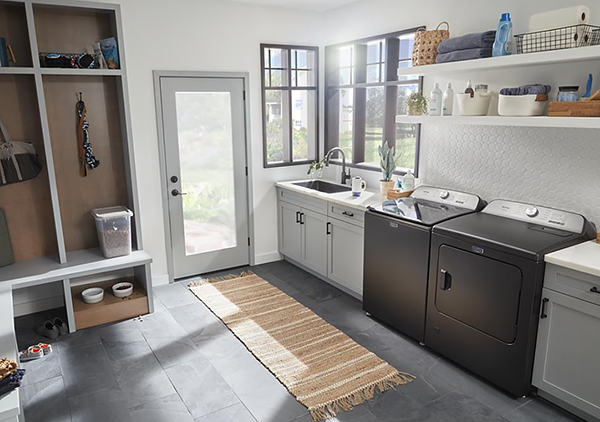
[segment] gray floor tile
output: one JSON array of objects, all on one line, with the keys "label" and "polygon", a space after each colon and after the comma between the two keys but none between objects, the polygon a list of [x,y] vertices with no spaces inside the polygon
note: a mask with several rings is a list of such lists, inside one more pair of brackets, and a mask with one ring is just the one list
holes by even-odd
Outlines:
[{"label": "gray floor tile", "polygon": [[71,417],[67,400],[63,378],[59,376],[22,387],[20,390],[21,400],[24,410],[24,415],[27,422],[71,422]]},{"label": "gray floor tile", "polygon": [[167,285],[159,286],[154,288],[153,292],[161,301],[167,309],[171,309],[180,306],[186,305],[197,301],[196,297],[187,289],[187,287],[180,283],[175,283]]},{"label": "gray floor tile", "polygon": [[315,310],[322,318],[339,329],[347,333],[355,333],[371,329],[377,325],[376,321],[368,317],[362,309],[362,303],[356,299],[347,296],[343,296],[338,298],[321,303],[318,306]]},{"label": "gray floor tile", "polygon": [[32,361],[22,363],[21,367],[27,371],[22,383],[23,386],[28,385],[58,377],[61,377],[62,371],[60,364],[59,355],[58,351],[53,351],[52,353],[43,357],[43,358]]},{"label": "gray floor tile", "polygon": [[161,366],[152,352],[148,353],[129,357],[114,361],[111,361],[119,386],[126,396],[129,406],[132,407],[140,405],[147,402],[176,394],[175,390],[171,384],[169,379]]},{"label": "gray floor tile", "polygon": [[[334,417],[326,420],[328,422],[377,422],[378,420],[372,413],[368,411],[364,405],[359,405],[352,410],[348,412],[340,412]],[[293,422],[314,422],[312,418],[308,412],[307,414],[298,418],[293,420]]]},{"label": "gray floor tile", "polygon": [[205,358],[199,358],[192,361],[165,370],[169,378],[194,418],[198,418],[239,403],[239,401],[234,392],[220,375],[210,364]]},{"label": "gray floor tile", "polygon": [[293,287],[301,293],[307,296],[317,302],[322,302],[344,296],[346,294],[323,281],[286,262],[282,262],[277,269],[277,267],[271,270],[271,273]]},{"label": "gray floor tile", "polygon": [[146,354],[152,351],[146,341],[136,322],[130,320],[102,327],[98,331],[100,338],[110,360],[118,360],[124,358]]},{"label": "gray floor tile", "polygon": [[[507,422],[506,419],[502,418],[495,410],[466,395],[457,392],[453,392],[446,395],[437,400],[430,403],[419,410],[415,416],[411,415],[405,419],[411,421],[462,422]],[[402,409],[398,409],[398,413],[396,417],[386,419],[390,421],[402,420],[403,414]]]},{"label": "gray floor tile", "polygon": [[72,420],[74,422],[133,422],[130,414],[125,396],[121,390],[117,388],[111,389],[104,389],[80,396],[69,398],[69,406],[71,410]]},{"label": "gray floor tile", "polygon": [[99,328],[95,327],[76,331],[75,333],[71,333],[64,336],[59,337],[59,340],[55,343],[58,347],[58,351],[64,351],[68,349],[74,349],[87,348],[91,346],[98,346],[102,343],[99,334]]},{"label": "gray floor tile", "polygon": [[243,404],[237,404],[226,408],[210,414],[197,419],[196,418],[196,422],[224,422],[228,421],[235,422],[256,422],[256,420],[249,411],[245,408]]},{"label": "gray floor tile", "polygon": [[167,309],[161,300],[155,294],[154,297],[154,312],[161,312],[167,310]]},{"label": "gray floor tile", "polygon": [[170,396],[155,400],[130,408],[131,417],[133,422],[195,422],[179,395],[175,394]]},{"label": "gray floor tile", "polygon": [[581,419],[540,398],[535,398],[522,406],[503,416],[511,422],[583,422]]}]

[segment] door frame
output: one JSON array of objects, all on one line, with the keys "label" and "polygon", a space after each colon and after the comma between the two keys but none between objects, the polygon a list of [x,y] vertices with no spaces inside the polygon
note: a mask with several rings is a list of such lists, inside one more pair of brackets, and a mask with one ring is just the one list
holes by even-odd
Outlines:
[{"label": "door frame", "polygon": [[167,179],[168,175],[166,161],[166,141],[164,132],[161,84],[161,78],[166,77],[236,79],[242,80],[244,92],[245,159],[248,172],[246,179],[247,195],[247,208],[246,212],[248,225],[248,235],[250,239],[248,251],[249,255],[249,266],[255,265],[254,223],[251,211],[254,207],[252,181],[253,170],[251,153],[250,118],[249,72],[220,72],[198,71],[180,71],[154,70],[153,74],[155,97],[159,157],[163,216],[169,284],[174,282],[174,266],[172,252],[172,246],[168,188]]}]

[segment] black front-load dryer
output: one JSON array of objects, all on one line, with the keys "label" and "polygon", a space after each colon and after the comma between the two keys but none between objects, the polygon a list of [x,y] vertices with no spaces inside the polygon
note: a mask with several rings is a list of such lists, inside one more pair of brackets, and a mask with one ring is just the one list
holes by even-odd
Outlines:
[{"label": "black front-load dryer", "polygon": [[543,282],[545,254],[594,238],[596,228],[580,215],[562,211],[512,202],[496,200],[491,202],[482,212],[456,218],[435,226],[432,235],[425,341],[426,345],[516,396],[524,396],[530,392],[533,360]]},{"label": "black front-load dryer", "polygon": [[434,225],[443,221],[480,210],[484,204],[478,196],[439,188],[421,186],[409,197],[386,201],[377,207],[369,208],[365,216],[363,307],[366,312],[422,343],[424,338],[431,229]]}]

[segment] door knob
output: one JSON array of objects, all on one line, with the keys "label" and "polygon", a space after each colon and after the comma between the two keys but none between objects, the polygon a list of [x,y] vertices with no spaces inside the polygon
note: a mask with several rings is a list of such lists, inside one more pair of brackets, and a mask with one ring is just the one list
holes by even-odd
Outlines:
[{"label": "door knob", "polygon": [[179,180],[177,176],[171,176],[170,181],[173,183],[179,182],[177,181]]},{"label": "door knob", "polygon": [[172,196],[176,197],[179,196],[187,195],[187,193],[185,193],[181,192],[176,189],[173,189],[171,192]]}]

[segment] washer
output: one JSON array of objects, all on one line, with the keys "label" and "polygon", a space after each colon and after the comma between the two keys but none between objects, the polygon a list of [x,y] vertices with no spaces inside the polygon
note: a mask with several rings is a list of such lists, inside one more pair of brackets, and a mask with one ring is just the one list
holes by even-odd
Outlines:
[{"label": "washer", "polygon": [[485,204],[478,196],[434,187],[418,187],[410,197],[387,201],[376,207],[368,209],[365,216],[364,272],[363,305],[365,311],[385,323],[423,343],[424,336],[431,229],[436,224],[458,216],[474,212],[482,208]]},{"label": "washer", "polygon": [[578,214],[516,202],[497,200],[491,202],[482,212],[459,217],[433,227],[425,342],[431,348],[516,396],[524,396],[530,392],[533,361],[545,264],[544,254],[595,238],[596,232],[594,225]]}]

